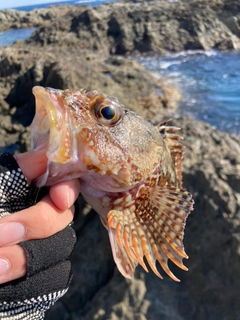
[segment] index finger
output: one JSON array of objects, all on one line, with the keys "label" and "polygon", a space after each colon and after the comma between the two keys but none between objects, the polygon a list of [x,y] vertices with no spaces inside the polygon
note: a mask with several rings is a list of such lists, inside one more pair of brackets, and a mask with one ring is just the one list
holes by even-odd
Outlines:
[{"label": "index finger", "polygon": [[68,209],[63,211],[56,207],[53,203],[49,195],[47,195],[39,202],[33,206],[4,217],[0,221],[0,247],[3,246],[10,245],[29,240],[46,238],[62,230],[72,221],[74,212],[74,206]]}]

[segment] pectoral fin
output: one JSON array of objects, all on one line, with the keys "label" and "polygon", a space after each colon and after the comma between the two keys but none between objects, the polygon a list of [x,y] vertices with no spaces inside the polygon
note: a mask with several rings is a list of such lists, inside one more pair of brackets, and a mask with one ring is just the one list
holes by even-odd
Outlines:
[{"label": "pectoral fin", "polygon": [[[121,210],[111,210],[108,214],[108,228],[110,240],[114,258],[119,270],[125,277],[132,278],[136,265],[140,264],[147,272],[148,270],[144,260],[144,257],[153,271],[158,277],[162,278],[156,267],[156,260],[158,261],[165,272],[175,281],[179,281],[170,270],[167,263],[169,259],[182,269],[187,270],[182,261],[183,258],[188,258],[184,250],[183,241],[185,224],[188,215],[193,208],[193,203],[192,196],[188,192],[178,188],[169,186],[163,187],[156,186],[148,189],[142,188],[135,197],[134,204]],[[121,205],[125,206],[123,200]]]}]

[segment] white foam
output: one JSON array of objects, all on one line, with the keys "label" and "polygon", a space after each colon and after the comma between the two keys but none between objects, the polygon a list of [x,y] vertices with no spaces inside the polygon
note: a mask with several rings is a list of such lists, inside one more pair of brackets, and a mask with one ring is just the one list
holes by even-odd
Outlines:
[{"label": "white foam", "polygon": [[217,55],[217,51],[213,50],[203,51],[205,50],[187,50],[185,51],[179,51],[181,52],[167,54],[165,57],[174,57],[172,58],[186,56],[196,55],[200,55],[213,56]]},{"label": "white foam", "polygon": [[183,62],[181,61],[163,61],[159,62],[159,67],[162,69],[166,69],[170,67],[172,65],[180,64]]}]

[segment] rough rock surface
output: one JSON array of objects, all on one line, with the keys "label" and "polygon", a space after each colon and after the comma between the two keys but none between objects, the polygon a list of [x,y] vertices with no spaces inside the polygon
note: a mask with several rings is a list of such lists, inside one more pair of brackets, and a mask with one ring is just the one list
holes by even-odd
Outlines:
[{"label": "rough rock surface", "polygon": [[31,11],[27,12],[15,10],[14,9],[0,10],[0,31],[6,30],[12,28],[24,28],[41,26],[48,22],[54,20],[59,19],[69,11],[69,6],[58,6],[56,7],[49,7],[49,9],[38,9]]},{"label": "rough rock surface", "polygon": [[15,27],[40,26],[26,43],[42,46],[51,45],[69,48],[76,48],[96,50],[109,54],[114,54],[153,53],[161,54],[168,52],[177,52],[183,50],[208,50],[213,48],[221,50],[232,50],[240,48],[240,29],[239,25],[240,19],[237,0],[233,7],[226,2],[222,1],[212,3],[208,1],[179,1],[173,2],[158,0],[149,2],[133,3],[120,2],[107,4],[98,7],[82,6],[54,6],[47,9],[39,9],[31,12],[21,13],[10,10],[0,11],[0,29]]},{"label": "rough rock surface", "polygon": [[100,50],[106,53],[117,54],[123,54],[140,52],[143,53],[154,53],[177,52],[183,50],[193,50],[197,49],[208,50],[212,48],[216,48],[224,50],[230,50],[240,48],[240,43],[236,34],[234,35],[223,21],[219,19],[214,10],[204,4],[190,3],[153,1],[149,3],[144,2],[140,5],[121,3],[116,3],[94,8],[88,7],[83,11],[82,7],[73,14],[66,14],[61,20],[57,20],[48,25],[39,28],[28,42],[42,45],[55,44],[66,47],[77,47],[94,50]]}]

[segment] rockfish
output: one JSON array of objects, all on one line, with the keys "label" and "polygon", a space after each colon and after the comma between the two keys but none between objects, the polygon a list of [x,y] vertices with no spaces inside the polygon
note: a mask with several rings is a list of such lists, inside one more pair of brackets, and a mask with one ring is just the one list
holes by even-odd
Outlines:
[{"label": "rockfish", "polygon": [[186,219],[193,207],[193,201],[190,193],[182,189],[182,173],[181,169],[183,153],[183,147],[180,141],[181,137],[175,133],[179,128],[168,126],[166,122],[158,126],[154,126],[120,104],[117,99],[95,91],[74,90],[61,90],[39,87],[32,88],[36,99],[36,113],[31,126],[31,144],[32,150],[47,146],[47,152],[48,164],[46,173],[37,180],[37,186],[51,186],[59,182],[75,178],[79,178],[82,195],[98,214],[109,235],[114,260],[120,272],[127,278],[131,278],[138,263],[148,272],[145,260],[156,275],[162,278],[156,266],[156,260],[160,263],[161,267],[172,279],[179,281],[170,270],[167,263],[169,259],[182,269],[187,270],[182,261],[183,258],[188,258],[184,250],[183,241]]}]

